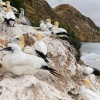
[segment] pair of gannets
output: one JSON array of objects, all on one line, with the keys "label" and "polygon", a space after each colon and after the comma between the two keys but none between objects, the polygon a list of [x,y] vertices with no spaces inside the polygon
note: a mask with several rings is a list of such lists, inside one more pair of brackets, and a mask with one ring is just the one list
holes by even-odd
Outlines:
[{"label": "pair of gannets", "polygon": [[[33,46],[37,55],[42,58],[43,58],[45,62],[48,62],[47,57],[47,48],[46,44],[42,41],[42,34],[37,34],[36,37],[35,42]],[[24,37],[21,35],[17,36],[10,42],[18,43],[17,44],[21,47],[19,48],[23,49],[25,45]]]},{"label": "pair of gannets", "polygon": [[89,80],[90,79],[85,78],[84,80],[83,78],[84,85],[82,85],[81,90],[82,91],[80,91],[82,96],[84,100],[100,100],[100,95],[99,95],[90,89],[91,88],[91,84]]},{"label": "pair of gannets", "polygon": [[47,63],[41,58],[36,56],[27,54],[23,52],[22,51],[21,49],[17,44],[13,43],[9,43],[6,48],[2,49],[3,50],[9,51],[12,53],[9,53],[3,57],[2,62],[2,66],[8,71],[16,75],[20,75],[18,76],[25,74],[32,74],[32,75],[39,71],[39,70],[43,69],[48,71],[52,74],[58,77],[59,77],[59,75],[55,69],[49,67]]}]

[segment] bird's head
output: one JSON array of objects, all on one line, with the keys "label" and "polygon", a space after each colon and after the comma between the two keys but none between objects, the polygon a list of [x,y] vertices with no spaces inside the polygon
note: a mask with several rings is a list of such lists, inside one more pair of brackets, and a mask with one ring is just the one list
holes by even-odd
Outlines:
[{"label": "bird's head", "polygon": [[84,78],[83,81],[86,87],[89,88],[90,88],[91,84],[90,80],[88,78]]},{"label": "bird's head", "polygon": [[42,40],[42,34],[39,34],[39,32],[36,36],[36,38],[38,41]]},{"label": "bird's head", "polygon": [[51,23],[51,19],[48,19],[45,21]]},{"label": "bird's head", "polygon": [[6,1],[6,3],[5,1],[6,5],[10,5],[10,1]]},{"label": "bird's head", "polygon": [[20,48],[23,49],[25,45],[25,41],[23,36],[21,35],[17,35],[19,36],[14,36],[16,37],[12,40],[10,41],[17,44],[17,46],[18,44]]},{"label": "bird's head", "polygon": [[22,8],[20,8],[20,11],[24,11],[24,9]]},{"label": "bird's head", "polygon": [[54,24],[54,25],[58,27],[59,26],[59,22],[55,21]]},{"label": "bird's head", "polygon": [[0,1],[0,7],[2,7],[2,3]]},{"label": "bird's head", "polygon": [[12,6],[7,6],[7,10],[8,12],[11,11]]}]

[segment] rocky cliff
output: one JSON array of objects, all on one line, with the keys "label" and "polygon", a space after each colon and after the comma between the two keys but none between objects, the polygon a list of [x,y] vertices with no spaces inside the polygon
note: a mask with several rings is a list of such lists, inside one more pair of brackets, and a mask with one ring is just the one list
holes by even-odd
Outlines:
[{"label": "rocky cliff", "polygon": [[[13,78],[11,77],[11,73],[7,72],[2,66],[2,58],[8,53],[4,51],[0,51],[0,74],[0,100],[17,100],[15,99],[22,100],[83,100],[81,95],[80,94],[80,81],[84,76],[81,74],[83,73],[81,68],[83,68],[77,62],[75,56],[77,52],[73,46],[68,43],[70,42],[62,40],[53,36],[51,36],[43,35],[43,40],[46,44],[48,49],[48,54],[49,66],[55,68],[60,75],[60,78],[54,76],[49,73],[50,72],[42,71],[42,70],[38,72],[34,75],[23,75],[19,77]],[[1,13],[0,20],[0,50],[4,47],[6,47],[7,41],[9,41],[9,39],[13,39],[14,36],[21,34],[27,34],[31,37],[34,37],[37,32],[38,34],[38,32],[35,28],[35,27],[24,25],[23,25],[16,23],[14,27],[7,26],[4,22],[3,24],[3,18],[4,14]],[[97,89],[98,90],[100,90],[100,83],[99,85],[100,80],[95,77],[94,75],[90,75],[89,78],[93,84]],[[28,52],[27,53],[33,54],[34,48],[31,46],[30,48],[28,44]],[[25,50],[27,46],[26,45],[23,51],[26,52],[27,50]]]}]

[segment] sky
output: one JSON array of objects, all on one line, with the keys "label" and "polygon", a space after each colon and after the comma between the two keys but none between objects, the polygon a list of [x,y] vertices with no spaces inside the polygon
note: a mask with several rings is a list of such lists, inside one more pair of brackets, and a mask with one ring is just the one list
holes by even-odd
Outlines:
[{"label": "sky", "polygon": [[78,10],[84,15],[92,19],[96,25],[100,27],[100,0],[47,0],[45,0],[49,2],[48,3],[52,6],[50,7],[54,7],[60,4],[69,4],[76,8]]}]

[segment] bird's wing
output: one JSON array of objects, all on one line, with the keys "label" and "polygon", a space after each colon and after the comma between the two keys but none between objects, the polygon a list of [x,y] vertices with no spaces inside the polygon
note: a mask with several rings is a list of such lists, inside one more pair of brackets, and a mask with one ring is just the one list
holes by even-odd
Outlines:
[{"label": "bird's wing", "polygon": [[18,10],[14,7],[12,7],[12,10],[16,12],[18,12]]},{"label": "bird's wing", "polygon": [[24,16],[27,21],[28,25],[32,25],[31,24],[27,17],[25,16]]},{"label": "bird's wing", "polygon": [[90,90],[89,89],[86,93],[86,98],[89,98],[86,100],[100,100],[100,96],[98,95],[94,92]]}]

